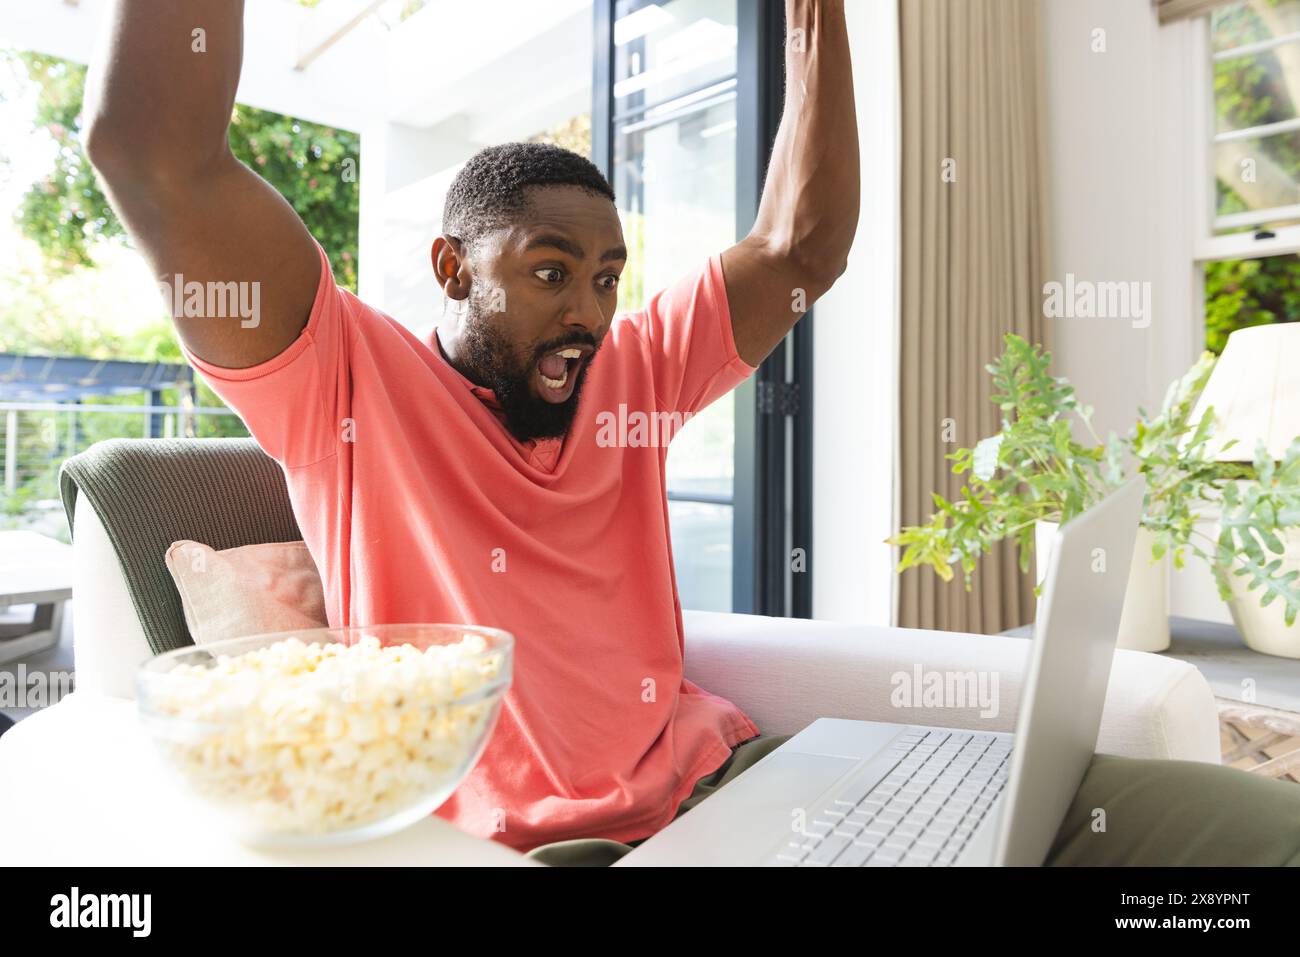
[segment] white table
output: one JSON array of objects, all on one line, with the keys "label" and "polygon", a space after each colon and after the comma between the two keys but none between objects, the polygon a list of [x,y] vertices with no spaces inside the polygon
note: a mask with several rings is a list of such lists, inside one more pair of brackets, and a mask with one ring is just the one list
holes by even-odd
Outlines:
[{"label": "white table", "polygon": [[195,822],[203,816],[192,798],[167,774],[138,720],[134,701],[75,691],[52,706],[20,722],[0,738],[0,821],[5,823],[0,840],[0,866],[352,865],[451,866],[544,866],[499,843],[474,837],[435,816],[380,840],[318,850],[255,850]]},{"label": "white table", "polygon": [[0,610],[19,605],[36,604],[34,619],[29,623],[0,623],[0,663],[27,657],[50,648],[59,641],[64,603],[72,597],[72,548],[61,542],[30,531],[0,531]]}]

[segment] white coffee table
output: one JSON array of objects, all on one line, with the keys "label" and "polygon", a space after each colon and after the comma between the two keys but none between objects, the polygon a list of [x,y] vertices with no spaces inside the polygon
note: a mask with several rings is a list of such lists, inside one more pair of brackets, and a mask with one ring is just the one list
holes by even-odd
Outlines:
[{"label": "white coffee table", "polygon": [[166,772],[139,722],[134,701],[77,691],[19,723],[0,737],[0,821],[5,824],[0,842],[0,865],[57,866],[313,865],[488,866],[545,866],[498,842],[472,837],[436,815],[384,839],[308,852],[252,849],[203,824],[203,811]]},{"label": "white coffee table", "polygon": [[29,531],[0,531],[0,611],[20,605],[35,604],[35,614],[30,622],[0,622],[0,663],[12,661],[45,651],[58,643],[65,603],[72,597],[72,548],[58,541]]}]

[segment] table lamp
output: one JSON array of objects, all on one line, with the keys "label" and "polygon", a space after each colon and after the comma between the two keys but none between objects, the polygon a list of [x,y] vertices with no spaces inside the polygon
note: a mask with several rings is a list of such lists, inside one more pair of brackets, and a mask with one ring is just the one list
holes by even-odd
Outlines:
[{"label": "table lamp", "polygon": [[[1207,407],[1213,407],[1216,428],[1211,447],[1219,450],[1214,457],[1217,461],[1252,463],[1256,447],[1261,439],[1273,459],[1279,462],[1296,436],[1300,436],[1300,323],[1276,323],[1240,329],[1232,333],[1193,411],[1192,421],[1198,423]],[[1300,621],[1288,628],[1283,617],[1283,602],[1276,600],[1267,607],[1260,607],[1261,591],[1248,592],[1245,577],[1230,574],[1233,596],[1228,603],[1232,617],[1245,643],[1255,651],[1300,659]],[[1300,568],[1300,530],[1293,530],[1285,539],[1284,568]],[[1237,442],[1225,451],[1222,446],[1234,438]]]}]

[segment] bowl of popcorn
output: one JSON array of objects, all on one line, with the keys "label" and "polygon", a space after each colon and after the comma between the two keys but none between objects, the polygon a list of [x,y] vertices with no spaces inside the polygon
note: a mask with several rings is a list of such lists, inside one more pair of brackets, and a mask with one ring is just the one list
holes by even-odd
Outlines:
[{"label": "bowl of popcorn", "polygon": [[504,631],[470,625],[405,624],[301,631],[226,640],[164,653],[143,664],[137,679],[138,711],[168,766],[230,832],[247,844],[296,847],[344,843],[389,835],[433,813],[453,792],[485,750],[511,679],[513,637]]}]

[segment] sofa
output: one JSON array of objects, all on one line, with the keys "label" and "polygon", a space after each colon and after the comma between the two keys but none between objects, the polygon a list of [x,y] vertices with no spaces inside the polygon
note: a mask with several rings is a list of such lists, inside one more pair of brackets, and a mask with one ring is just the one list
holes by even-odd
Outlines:
[{"label": "sofa", "polygon": [[[279,468],[248,439],[146,439],[103,441],[65,464],[60,480],[73,538],[73,621],[76,691],[0,736],[0,819],[21,823],[0,855],[10,863],[100,865],[243,863],[539,865],[509,847],[465,834],[436,816],[387,839],[317,851],[254,851],[192,824],[192,806],[160,765],[135,718],[134,671],[153,654],[188,642],[179,605],[161,556],[170,540],[192,538],[220,548],[299,537]],[[738,705],[765,734],[792,734],[825,716],[987,730],[1013,730],[1029,639],[687,610],[685,617],[685,677]],[[1154,654],[1117,650],[1099,733],[1098,750],[1123,756],[1219,762],[1218,719],[1211,689],[1194,666]],[[981,718],[978,705],[895,708],[890,702],[896,676],[916,671],[997,673],[1001,683],[998,713]]]}]

